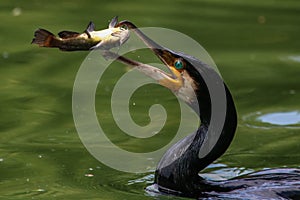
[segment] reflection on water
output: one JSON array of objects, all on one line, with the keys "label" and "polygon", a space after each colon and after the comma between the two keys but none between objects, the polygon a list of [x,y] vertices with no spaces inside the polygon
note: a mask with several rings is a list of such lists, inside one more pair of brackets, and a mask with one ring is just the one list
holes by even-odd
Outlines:
[{"label": "reflection on water", "polygon": [[258,111],[259,112],[251,113],[242,117],[243,121],[246,122],[246,125],[253,128],[258,128],[269,129],[279,127],[284,128],[296,128],[300,127],[300,113],[299,111],[281,112],[277,112],[265,113]]},{"label": "reflection on water", "polygon": [[214,163],[210,165],[209,165],[205,171],[207,171],[208,172],[200,173],[200,176],[208,180],[217,181],[227,180],[232,178],[247,174],[248,174],[254,171],[255,170],[249,169],[244,168],[246,167],[230,167],[224,164],[218,163]]},{"label": "reflection on water", "polygon": [[[244,167],[230,167],[225,164],[219,163],[213,163],[208,166],[204,172],[200,172],[199,175],[203,178],[208,180],[217,181],[225,180],[240,176],[254,172],[254,170],[252,169],[247,169]],[[142,183],[146,183],[150,184],[154,182],[154,170],[153,173],[147,175],[140,178],[135,179],[131,180],[128,181],[128,185],[130,185]]]},{"label": "reflection on water", "polygon": [[300,56],[289,56],[288,58],[293,61],[298,62],[300,62]]},{"label": "reflection on water", "polygon": [[130,185],[142,183],[146,183],[150,184],[154,182],[154,173],[156,172],[152,171],[152,173],[137,179],[129,180],[127,185]]},{"label": "reflection on water", "polygon": [[257,118],[260,121],[266,123],[277,125],[294,125],[300,123],[300,113],[296,111],[291,111],[293,112],[281,112],[265,114]]}]

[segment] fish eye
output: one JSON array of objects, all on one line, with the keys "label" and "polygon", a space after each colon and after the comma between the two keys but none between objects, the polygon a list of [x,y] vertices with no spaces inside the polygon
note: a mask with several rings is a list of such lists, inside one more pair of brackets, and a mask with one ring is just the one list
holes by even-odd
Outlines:
[{"label": "fish eye", "polygon": [[177,59],[176,61],[175,59],[174,66],[177,70],[180,70],[184,68],[184,65],[181,59]]},{"label": "fish eye", "polygon": [[124,30],[128,30],[128,27],[126,25],[122,25],[120,28]]}]

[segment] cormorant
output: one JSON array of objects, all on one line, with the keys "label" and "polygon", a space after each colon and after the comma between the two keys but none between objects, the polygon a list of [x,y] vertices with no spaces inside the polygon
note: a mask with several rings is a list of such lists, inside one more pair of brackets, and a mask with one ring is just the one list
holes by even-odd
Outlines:
[{"label": "cormorant", "polygon": [[[160,45],[155,42],[147,36],[130,21],[121,21],[116,25],[126,27],[134,32],[155,54],[164,64],[168,69],[170,74],[155,67],[132,60],[115,54],[115,58],[119,61],[135,67],[139,70],[157,81],[162,85],[168,88],[192,108],[199,116],[201,123],[198,129],[172,146],[163,156],[160,161],[155,172],[155,177],[154,184],[147,190],[156,190],[162,193],[197,198],[207,197],[242,199],[300,199],[300,170],[283,168],[279,169],[266,170],[224,181],[209,181],[202,178],[198,173],[222,155],[229,146],[235,134],[237,123],[237,114],[233,98],[226,84],[224,83],[219,74],[208,65],[198,59],[180,52],[175,52]],[[224,108],[221,113],[217,110],[214,107]],[[218,133],[213,132],[218,129],[214,127],[219,125],[220,129]],[[218,95],[214,89],[223,94]],[[213,146],[206,145],[210,142]]]}]

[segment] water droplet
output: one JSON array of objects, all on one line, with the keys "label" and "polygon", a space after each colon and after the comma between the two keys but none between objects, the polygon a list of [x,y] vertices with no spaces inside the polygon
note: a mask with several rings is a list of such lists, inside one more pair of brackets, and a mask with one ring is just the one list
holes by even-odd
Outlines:
[{"label": "water droplet", "polygon": [[133,106],[137,105],[135,104],[137,103],[133,102]]},{"label": "water droplet", "polygon": [[91,174],[85,174],[86,177],[93,177],[95,175]]},{"label": "water droplet", "polygon": [[42,155],[38,155],[39,159],[40,158],[44,157]]},{"label": "water droplet", "polygon": [[9,53],[7,52],[3,52],[2,55],[4,59],[7,59],[9,57]]},{"label": "water droplet", "polygon": [[257,20],[259,24],[265,24],[266,23],[266,19],[265,16],[258,16]]},{"label": "water droplet", "polygon": [[12,15],[15,16],[20,16],[22,13],[22,9],[18,7],[14,8],[12,11]]},{"label": "water droplet", "polygon": [[3,162],[5,160],[2,158],[0,158],[0,162]]},{"label": "water droplet", "polygon": [[296,91],[292,89],[293,90],[289,90],[289,94],[294,95],[292,94],[296,94]]}]

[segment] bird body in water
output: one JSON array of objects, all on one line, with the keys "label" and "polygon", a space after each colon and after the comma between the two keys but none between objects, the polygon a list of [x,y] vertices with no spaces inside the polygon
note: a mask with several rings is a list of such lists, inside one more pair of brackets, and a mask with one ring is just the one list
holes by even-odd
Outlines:
[{"label": "bird body in water", "polygon": [[[188,104],[198,115],[201,121],[199,128],[193,133],[174,144],[164,155],[161,159],[155,172],[155,177],[154,184],[145,189],[151,193],[175,195],[203,199],[300,199],[300,169],[275,169],[262,171],[224,181],[213,181],[207,180],[199,176],[199,172],[221,156],[228,148],[234,136],[237,125],[237,115],[236,110],[232,96],[228,88],[219,75],[209,66],[198,59],[185,54],[176,52],[161,46],[149,38],[132,23],[128,21],[122,21],[115,24],[115,28],[125,26],[136,34],[156,55],[165,65],[168,69],[170,74],[155,67],[132,60],[111,52],[107,52],[106,56],[115,58],[118,61],[137,68],[141,72],[152,78],[165,87],[166,87]],[[224,121],[216,126],[221,126],[219,132],[215,133],[211,131],[216,125],[215,117],[221,113],[214,114],[214,106],[224,106]],[[214,88],[218,88],[223,94],[221,101],[213,99]],[[206,146],[213,133],[217,135],[211,146]]]},{"label": "bird body in water", "polygon": [[[261,171],[244,176],[224,181],[209,181],[204,179],[199,176],[199,172],[221,156],[228,148],[234,136],[237,125],[237,115],[236,110],[232,96],[227,86],[222,80],[218,73],[209,66],[196,58],[185,54],[173,51],[161,46],[153,41],[141,32],[135,25],[128,21],[119,22],[120,27],[125,25],[136,33],[145,43],[160,59],[172,73],[173,77],[165,74],[164,78],[163,85],[171,90],[177,95],[179,90],[183,89],[182,93],[188,96],[191,94],[187,88],[193,88],[195,95],[194,100],[190,101],[194,97],[186,98],[181,98],[200,116],[201,124],[196,131],[174,144],[164,155],[161,159],[155,172],[155,177],[154,184],[146,189],[150,192],[154,192],[203,199],[205,198],[212,199],[300,199],[300,169],[277,169]],[[200,157],[202,148],[210,134],[209,130],[213,123],[213,106],[218,106],[220,100],[225,101],[225,112],[224,119],[219,136],[214,145],[206,155]],[[224,93],[223,99],[215,101],[211,98],[214,88],[222,88]],[[157,76],[146,74],[161,83],[161,79],[157,79]],[[191,82],[183,81],[179,84],[174,80],[194,80]],[[182,67],[178,68],[178,61],[182,63]],[[188,87],[184,84],[192,85],[192,87]],[[132,65],[138,66],[139,62]],[[175,88],[173,84],[177,84]]]}]

